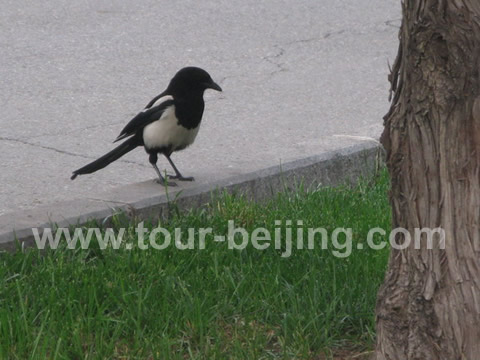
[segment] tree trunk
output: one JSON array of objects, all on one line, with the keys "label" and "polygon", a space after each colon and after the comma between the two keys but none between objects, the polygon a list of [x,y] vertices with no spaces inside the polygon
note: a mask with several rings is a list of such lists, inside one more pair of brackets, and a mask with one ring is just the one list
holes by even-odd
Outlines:
[{"label": "tree trunk", "polygon": [[480,0],[404,0],[399,50],[390,76],[393,98],[391,109],[385,117],[385,127],[381,140],[387,152],[387,164],[393,185],[390,194],[393,213],[393,228],[401,227],[407,229],[413,237],[415,228],[443,228],[445,232],[445,249],[428,250],[424,241],[420,249],[414,249],[413,241],[405,250],[392,250],[385,281],[379,291],[377,302],[377,343],[375,355],[376,360],[480,359],[480,91]]}]

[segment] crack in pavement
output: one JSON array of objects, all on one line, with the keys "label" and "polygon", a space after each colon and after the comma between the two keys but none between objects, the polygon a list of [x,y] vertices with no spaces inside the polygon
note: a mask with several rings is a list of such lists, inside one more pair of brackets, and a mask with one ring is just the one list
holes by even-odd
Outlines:
[{"label": "crack in pavement", "polygon": [[[335,36],[347,33],[359,35],[365,35],[365,33],[359,33],[354,29],[339,29],[341,30],[329,31],[325,32],[324,34],[318,37],[314,37],[305,39],[300,39],[288,42],[281,44],[277,44],[273,45],[274,49],[279,50],[276,54],[264,56],[261,59],[277,67],[277,69],[269,74],[272,76],[280,72],[288,71],[289,70],[285,65],[285,63],[278,60],[287,53],[287,47],[298,44],[305,44],[313,42],[321,41],[329,39]],[[387,28],[400,28],[395,23],[402,20],[400,19],[389,19],[381,23]],[[374,30],[374,32],[380,32],[380,30],[375,30],[375,26],[379,25],[378,23],[376,24],[370,24]]]},{"label": "crack in pavement", "polygon": [[[65,155],[74,156],[74,157],[78,157],[90,160],[94,160],[97,158],[95,157],[88,156],[86,155],[78,154],[71,152],[58,149],[53,147],[42,145],[31,143],[27,141],[19,139],[12,138],[6,137],[1,137],[0,135],[0,141],[6,141],[19,143],[21,144],[52,151]],[[134,161],[121,159],[118,161],[122,162],[136,165],[144,167],[149,167],[145,165]]]},{"label": "crack in pavement", "polygon": [[277,54],[265,56],[261,58],[271,64],[275,65],[278,69],[270,73],[270,77],[280,72],[288,71],[289,69],[288,68],[284,66],[284,63],[276,61],[276,60],[280,58],[284,55],[286,51],[284,48],[277,44],[278,45],[274,45],[274,48],[279,51],[278,52]]}]

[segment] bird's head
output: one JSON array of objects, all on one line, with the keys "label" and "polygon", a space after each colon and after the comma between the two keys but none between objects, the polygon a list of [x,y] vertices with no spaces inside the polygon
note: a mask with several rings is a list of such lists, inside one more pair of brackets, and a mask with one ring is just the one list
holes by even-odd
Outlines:
[{"label": "bird's head", "polygon": [[211,89],[219,91],[222,91],[221,87],[213,81],[210,75],[203,69],[196,67],[185,67],[177,72],[170,82],[165,92],[167,94],[174,96],[182,96],[189,93],[203,94],[206,89]]}]

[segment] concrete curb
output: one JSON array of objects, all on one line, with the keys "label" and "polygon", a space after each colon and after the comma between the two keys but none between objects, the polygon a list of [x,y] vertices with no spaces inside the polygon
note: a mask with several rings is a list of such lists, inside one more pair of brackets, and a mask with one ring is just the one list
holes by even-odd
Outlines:
[{"label": "concrete curb", "polygon": [[343,182],[353,183],[360,177],[369,175],[375,170],[382,158],[382,149],[378,143],[370,142],[356,145],[336,151],[306,158],[212,183],[188,187],[174,193],[154,195],[158,190],[158,185],[151,182],[136,183],[105,194],[99,199],[85,199],[56,203],[31,210],[15,212],[0,216],[0,250],[16,250],[16,238],[23,247],[34,246],[33,228],[38,228],[41,234],[43,228],[55,226],[62,227],[82,225],[91,220],[105,222],[115,212],[122,211],[132,218],[143,219],[167,216],[171,202],[169,199],[175,199],[175,204],[181,209],[200,207],[211,201],[218,190],[241,193],[255,200],[267,199],[285,188],[292,188],[301,183],[307,188],[315,187],[319,185],[336,185]]}]

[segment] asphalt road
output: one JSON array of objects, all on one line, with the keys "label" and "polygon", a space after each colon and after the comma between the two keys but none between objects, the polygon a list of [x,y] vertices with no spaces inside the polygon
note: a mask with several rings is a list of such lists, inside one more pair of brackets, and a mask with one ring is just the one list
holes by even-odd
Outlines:
[{"label": "asphalt road", "polygon": [[[113,141],[125,124],[157,94],[163,91],[172,75],[183,66],[193,65],[205,68],[224,89],[224,93],[206,92],[206,109],[201,129],[194,145],[172,157],[184,175],[192,175],[202,184],[336,149],[380,137],[383,118],[388,109],[388,63],[393,63],[398,43],[397,35],[401,16],[399,0],[262,1],[253,0],[159,1],[147,0],[131,1],[55,0],[40,2],[3,0],[0,15],[0,208],[0,214],[76,198],[94,198],[103,192],[124,185],[156,178],[143,149],[138,149],[98,173],[69,181],[72,171],[110,150]],[[167,160],[160,158],[159,167],[170,170]]]}]

